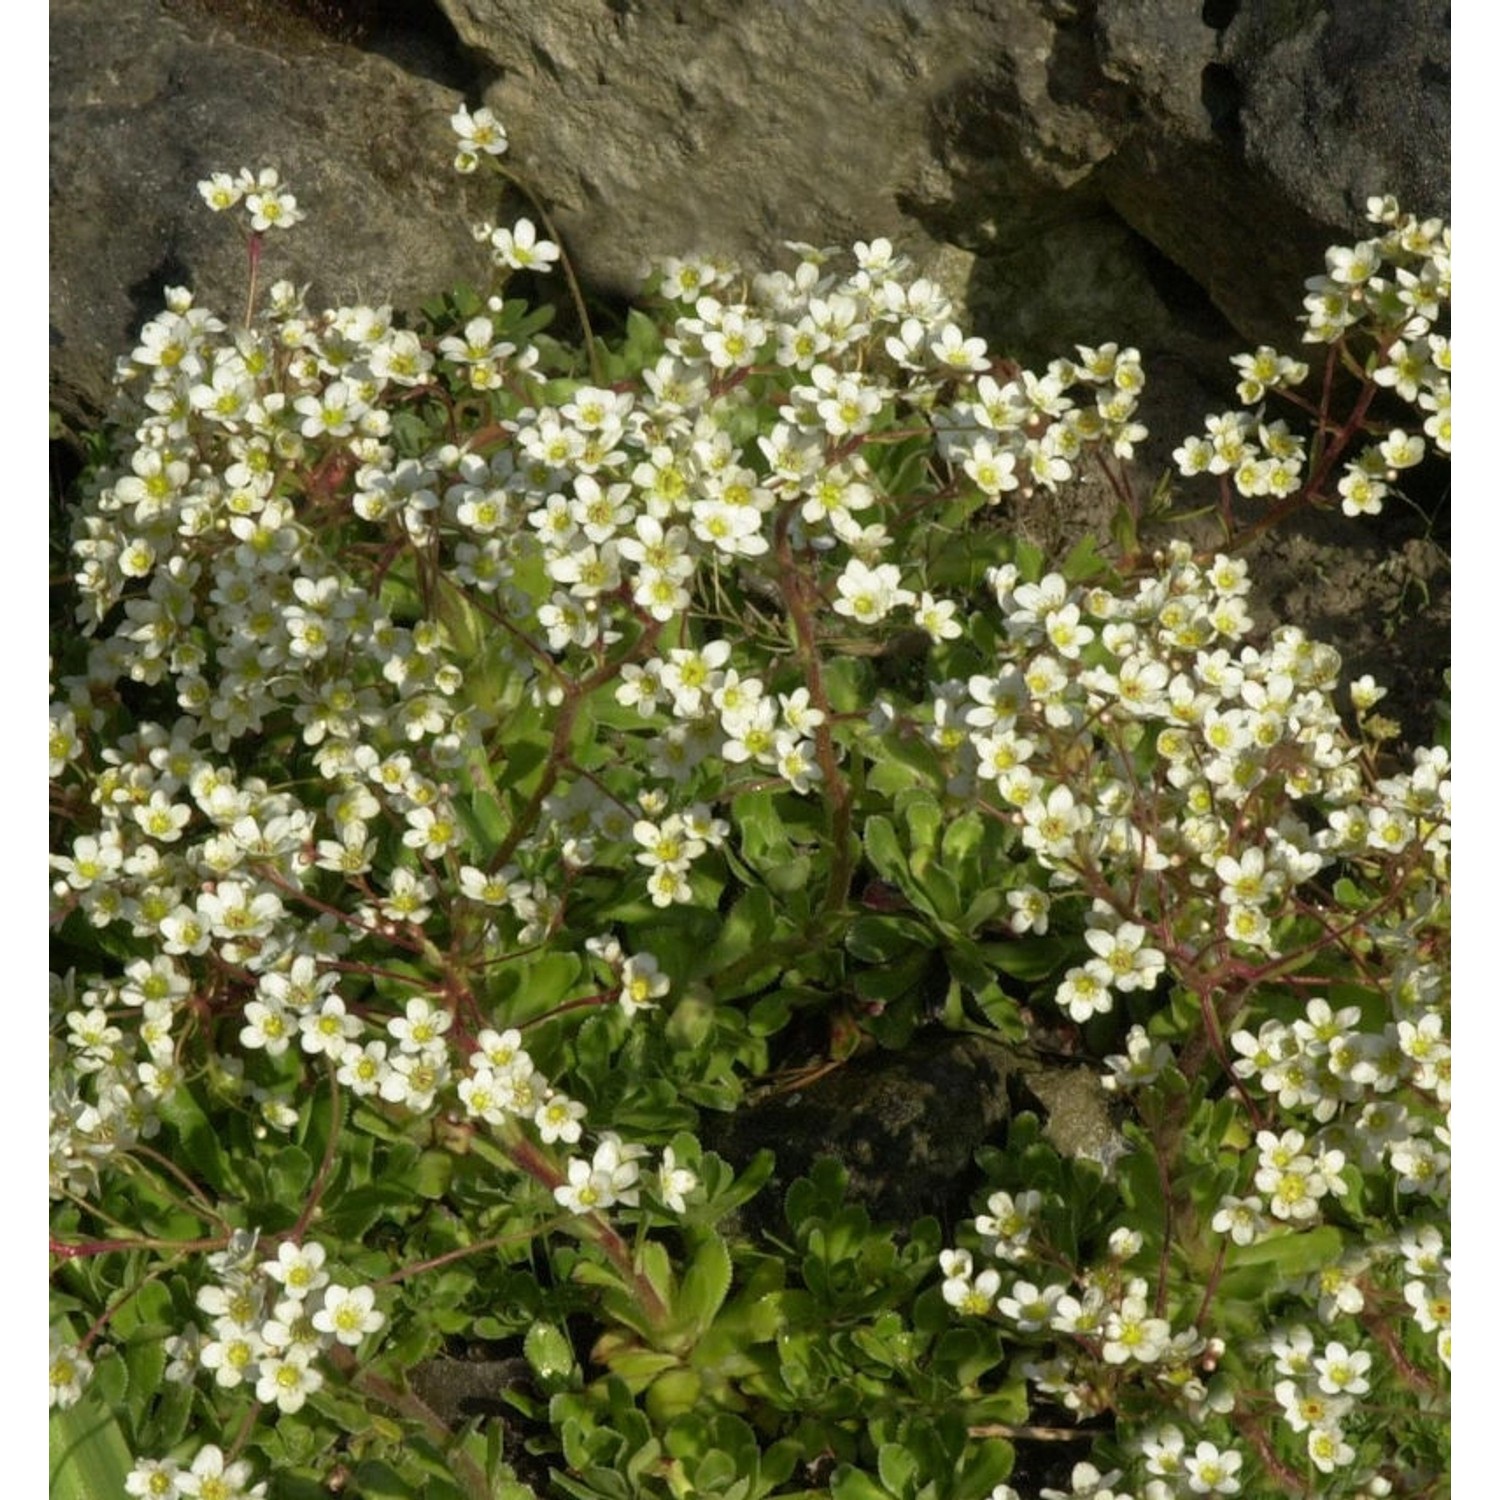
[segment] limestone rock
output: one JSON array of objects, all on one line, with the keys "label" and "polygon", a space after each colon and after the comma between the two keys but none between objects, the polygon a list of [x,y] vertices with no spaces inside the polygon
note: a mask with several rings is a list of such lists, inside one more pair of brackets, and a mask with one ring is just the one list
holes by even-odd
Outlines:
[{"label": "limestone rock", "polygon": [[[234,226],[204,211],[194,184],[213,169],[277,165],[309,218],[268,246],[262,274],[309,285],[312,305],[387,301],[405,312],[461,281],[483,284],[487,263],[468,226],[498,215],[493,184],[452,174],[448,116],[460,101],[492,104],[510,129],[513,163],[550,206],[586,285],[603,294],[629,292],[647,259],[692,250],[727,251],[757,269],[775,261],[782,239],[841,245],[886,234],[943,284],[993,351],[1033,366],[1110,339],[1142,349],[1149,379],[1141,414],[1153,437],[1139,456],[1146,489],[1170,466],[1170,448],[1231,396],[1230,354],[1262,342],[1295,348],[1303,279],[1319,270],[1326,245],[1365,236],[1364,198],[1387,190],[1423,217],[1448,213],[1448,8],[1438,0],[757,0],[115,0],[51,0],[51,405],[78,428],[106,409],[113,364],[175,283],[232,317],[245,294],[246,258]],[[1021,526],[1073,534],[1108,523],[1110,496],[1078,486]],[[1271,592],[1291,598],[1313,565],[1304,559]],[[1337,562],[1343,539],[1317,536],[1307,546]],[[1426,574],[1401,599],[1426,613]],[[329,35],[306,20],[334,14],[351,21]],[[1418,660],[1416,703],[1431,697],[1431,673]]]},{"label": "limestone rock", "polygon": [[1304,278],[1321,268],[1321,250],[1336,239],[1371,233],[1363,214],[1368,197],[1390,191],[1421,216],[1448,216],[1448,7],[1433,0],[1412,4],[1351,0],[1211,0],[1200,8],[1171,0],[1100,0],[1097,19],[1103,73],[1128,92],[1140,119],[1098,174],[1102,191],[1118,215],[1200,287],[1243,339],[1284,345],[1297,339],[1293,320]]},{"label": "limestone rock", "polygon": [[154,0],[53,0],[51,8],[51,325],[53,404],[73,420],[106,407],[114,360],[133,346],[140,324],[160,311],[164,286],[188,285],[200,301],[233,318],[244,308],[248,260],[239,226],[206,210],[195,185],[212,171],[275,166],[309,217],[289,233],[269,237],[261,277],[310,284],[315,307],[358,300],[412,307],[458,281],[483,277],[486,260],[467,232],[480,204],[466,205],[462,181],[451,171],[452,137],[447,120],[462,94],[376,54],[332,42],[273,7],[270,27],[248,27],[236,6]]},{"label": "limestone rock", "polygon": [[1331,224],[1357,224],[1369,194],[1394,190],[1414,212],[1446,218],[1450,215],[1450,84],[1449,5],[1446,0],[1334,0],[1324,3],[1261,2],[1241,6],[1224,36],[1232,72],[1243,82],[1239,116],[1247,161],[1310,215]]},{"label": "limestone rock", "polygon": [[[484,269],[466,228],[495,204],[450,173],[446,117],[461,98],[493,105],[511,130],[514,161],[550,205],[587,284],[624,294],[650,256],[715,249],[763,266],[786,238],[839,244],[886,234],[944,277],[994,347],[1029,363],[1113,337],[1223,381],[1227,354],[1253,340],[1292,341],[1301,282],[1332,238],[1360,234],[1364,197],[1391,190],[1422,215],[1446,213],[1448,9],[1436,0],[1025,0],[555,0],[197,0],[52,0],[52,298],[54,402],[68,412],[101,406],[112,362],[174,281],[231,308],[245,282],[237,238],[202,211],[192,188],[212,168],[276,164],[310,213],[267,271],[311,283],[314,301],[385,300],[407,307]],[[330,39],[299,19],[320,10],[371,18]]]}]

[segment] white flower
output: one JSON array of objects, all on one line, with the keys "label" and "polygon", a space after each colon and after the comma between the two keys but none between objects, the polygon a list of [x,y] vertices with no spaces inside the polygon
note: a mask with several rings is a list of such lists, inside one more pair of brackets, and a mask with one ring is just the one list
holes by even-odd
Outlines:
[{"label": "white flower", "polygon": [[610,1207],[614,1200],[610,1174],[596,1171],[590,1163],[580,1158],[571,1158],[567,1164],[568,1181],[554,1187],[554,1199],[564,1208],[576,1214],[584,1214]]},{"label": "white flower", "polygon": [[350,1347],[357,1346],[367,1334],[378,1330],[385,1323],[385,1316],[374,1307],[374,1290],[367,1286],[348,1288],[335,1282],[324,1289],[321,1308],[313,1315],[313,1326],[320,1332],[331,1335],[341,1343]]},{"label": "white flower", "polygon": [[621,970],[620,1006],[629,1017],[644,1009],[654,1008],[656,1002],[670,991],[670,978],[659,972],[658,960],[650,953],[641,953],[626,959]]},{"label": "white flower", "polygon": [[80,1399],[93,1368],[92,1363],[76,1344],[66,1341],[58,1330],[51,1331],[51,1344],[49,1356],[49,1407],[70,1408]]},{"label": "white flower", "polygon": [[1101,1351],[1106,1364],[1122,1364],[1132,1358],[1144,1364],[1156,1361],[1165,1353],[1171,1337],[1170,1326],[1166,1320],[1149,1316],[1144,1297],[1127,1296],[1117,1310],[1109,1315],[1105,1329],[1106,1338]]},{"label": "white flower", "polygon": [[851,559],[836,582],[839,595],[833,606],[836,612],[864,624],[880,622],[895,606],[914,603],[916,596],[901,586],[900,569],[894,564],[880,564],[872,568],[857,559]]},{"label": "white flower", "polygon": [[561,256],[557,245],[545,239],[537,239],[535,226],[529,219],[521,218],[515,225],[513,231],[502,228],[494,230],[490,237],[493,258],[497,263],[516,269],[546,272]]},{"label": "white flower", "polygon": [[959,638],[963,632],[962,626],[954,617],[957,607],[954,601],[937,599],[930,593],[924,591],[914,609],[914,622],[935,642]]},{"label": "white flower", "polygon": [[[473,156],[479,152],[497,156],[507,151],[508,141],[505,129],[490,109],[480,108],[471,114],[466,105],[462,105],[450,118],[450,123],[459,139],[460,158]],[[460,166],[458,170],[474,170],[472,165],[466,168]]]},{"label": "white flower", "polygon": [[274,1403],[282,1413],[291,1414],[301,1409],[309,1395],[321,1388],[324,1382],[323,1375],[309,1364],[310,1355],[299,1347],[288,1351],[285,1356],[270,1355],[260,1362],[255,1399],[266,1404]]},{"label": "white flower", "polygon": [[326,1283],[329,1278],[323,1268],[326,1252],[321,1244],[311,1241],[299,1246],[287,1240],[278,1245],[277,1260],[265,1262],[262,1268],[267,1275],[282,1285],[288,1297],[300,1301]]},{"label": "white flower", "polygon": [[680,1214],[686,1211],[685,1196],[693,1191],[698,1186],[698,1178],[691,1170],[677,1165],[674,1150],[669,1146],[663,1149],[660,1168],[658,1174],[659,1194],[663,1202],[675,1212]]},{"label": "white flower", "polygon": [[187,1492],[180,1485],[181,1474],[176,1461],[138,1458],[124,1482],[125,1493],[133,1497],[141,1497],[145,1500],[176,1500]]},{"label": "white flower", "polygon": [[1205,1441],[1198,1444],[1194,1453],[1184,1457],[1183,1466],[1191,1493],[1226,1495],[1236,1493],[1240,1487],[1237,1475],[1242,1463],[1242,1455],[1230,1449],[1221,1451],[1212,1443]]}]

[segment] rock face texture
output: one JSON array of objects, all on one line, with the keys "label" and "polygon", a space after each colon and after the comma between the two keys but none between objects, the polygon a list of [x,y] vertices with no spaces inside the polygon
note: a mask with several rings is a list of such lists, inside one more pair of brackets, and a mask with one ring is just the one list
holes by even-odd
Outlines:
[{"label": "rock face texture", "polygon": [[255,6],[150,0],[53,0],[51,7],[51,364],[53,405],[72,421],[105,407],[114,359],[133,347],[140,324],[160,311],[164,286],[189,285],[202,303],[231,316],[243,307],[247,281],[246,247],[236,225],[207,211],[195,185],[212,171],[275,166],[309,215],[306,222],[266,247],[261,276],[311,284],[314,306],[358,300],[412,307],[458,280],[482,276],[485,260],[466,232],[481,203],[465,206],[462,181],[450,170],[452,134],[446,122],[469,75],[459,72],[444,83],[369,51],[335,43],[272,4],[250,25]]},{"label": "rock face texture", "polygon": [[193,185],[213,169],[277,165],[309,214],[266,271],[311,284],[320,301],[360,298],[408,306],[484,268],[466,227],[496,206],[450,172],[446,116],[461,100],[492,105],[510,128],[513,161],[551,206],[586,283],[623,294],[648,256],[707,249],[765,264],[785,238],[835,244],[887,234],[965,300],[977,329],[1003,351],[1031,361],[1111,337],[1222,375],[1224,354],[1250,340],[1289,341],[1301,283],[1332,239],[1361,234],[1364,197],[1389,190],[1422,215],[1447,215],[1448,7],[1433,0],[685,0],[115,0],[51,0],[53,404],[75,415],[103,406],[111,363],[170,284],[189,283],[216,306],[232,307],[244,283],[243,251],[231,231],[202,210]]},{"label": "rock face texture", "polygon": [[[459,103],[492,105],[511,133],[510,161],[549,206],[584,283],[597,294],[628,294],[649,257],[710,250],[766,267],[787,238],[841,246],[885,234],[944,286],[994,352],[1034,366],[1111,339],[1141,348],[1149,378],[1141,413],[1153,436],[1139,454],[1144,488],[1170,467],[1170,448],[1231,394],[1230,354],[1263,342],[1294,349],[1303,279],[1321,270],[1324,247],[1363,237],[1365,198],[1389,191],[1420,216],[1448,216],[1449,17],[1442,0],[547,0],[51,0],[51,401],[66,430],[83,431],[108,407],[112,367],[172,284],[192,286],[200,303],[233,317],[246,292],[246,256],[236,227],[205,211],[194,185],[213,170],[276,166],[308,216],[290,235],[272,235],[260,275],[307,285],[313,306],[389,301],[399,313],[462,281],[483,286],[488,264],[468,227],[526,210],[496,201],[494,182],[454,175],[448,117]],[[1255,560],[1261,615],[1300,621],[1339,643],[1351,675],[1372,670],[1406,700],[1391,706],[1412,727],[1425,722],[1448,646],[1443,553],[1388,514],[1378,530],[1332,515],[1271,539]],[[1082,484],[1038,516],[1011,521],[1049,547],[1104,528],[1112,501]],[[1383,560],[1401,548],[1399,577]]]},{"label": "rock face texture", "polygon": [[953,1223],[982,1182],[973,1165],[974,1154],[1010,1114],[1008,1083],[1019,1064],[1007,1049],[984,1038],[936,1032],[917,1035],[901,1052],[868,1052],[793,1092],[775,1095],[726,1117],[704,1113],[698,1126],[704,1144],[744,1170],[758,1151],[769,1148],[775,1155],[775,1170],[767,1188],[743,1207],[727,1232],[788,1233],[781,1211],[787,1188],[822,1156],[832,1156],[848,1173],[847,1200],[865,1205],[876,1221],[908,1225],[928,1213]]}]

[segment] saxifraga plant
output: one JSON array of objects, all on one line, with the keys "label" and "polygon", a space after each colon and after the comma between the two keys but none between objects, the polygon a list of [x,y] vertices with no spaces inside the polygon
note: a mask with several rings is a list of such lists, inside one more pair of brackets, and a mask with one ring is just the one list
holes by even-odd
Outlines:
[{"label": "saxifraga plant", "polygon": [[[1224,536],[1203,552],[1172,536],[1168,487],[1144,500],[1130,482],[1144,374],[1137,351],[1104,343],[1030,373],[998,359],[884,240],[840,254],[794,245],[795,269],[751,275],[706,258],[665,261],[619,339],[596,338],[561,249],[529,220],[480,229],[497,268],[489,296],[460,291],[405,328],[383,307],[310,312],[288,282],[260,285],[269,239],[302,216],[274,170],[203,182],[210,208],[248,212],[251,276],[244,318],[230,325],[178,288],[123,365],[112,461],[86,483],[73,528],[77,633],[53,641],[52,1398],[56,1493],[162,1496],[461,1495],[813,1495],[1011,1500],[1015,1443],[1046,1422],[1083,1452],[1064,1496],[1433,1495],[1447,1470],[1448,753],[1433,746],[1395,763],[1371,678],[1338,710],[1339,656],[1291,624],[1256,630],[1243,547],[1305,506],[1377,513],[1411,468],[1449,452],[1449,230],[1373,200],[1373,238],[1330,253],[1305,306],[1322,371],[1266,347],[1238,359],[1240,402],[1176,451],[1183,496],[1206,484]],[[864,1044],[898,1049],[925,1023],[1024,1045],[1049,1012],[1119,1097],[1122,1136],[1098,1161],[1062,1159],[1024,1114],[980,1158],[991,1187],[948,1247],[938,1224],[874,1225],[829,1163],[791,1190],[786,1243],[729,1232],[771,1161],[736,1172],[699,1141],[701,1112],[735,1110],[795,1016],[822,1017],[832,1062]],[[1092,464],[1117,494],[1113,539],[1049,560],[1007,531],[1006,496],[1061,485]],[[455,1340],[517,1351],[528,1374],[503,1388],[511,1424],[451,1422],[422,1398],[413,1372]],[[505,279],[562,264],[581,315],[582,348],[555,343]],[[505,132],[487,111],[458,112],[459,170],[504,169]]]}]

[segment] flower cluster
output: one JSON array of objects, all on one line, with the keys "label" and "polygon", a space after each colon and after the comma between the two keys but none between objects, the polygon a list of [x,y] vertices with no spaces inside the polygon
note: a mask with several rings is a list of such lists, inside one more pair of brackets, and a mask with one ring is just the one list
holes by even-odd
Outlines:
[{"label": "flower cluster", "polygon": [[166,1342],[173,1361],[167,1371],[168,1379],[189,1382],[201,1373],[223,1390],[253,1389],[256,1399],[285,1413],[295,1413],[325,1382],[317,1361],[333,1344],[356,1347],[385,1324],[385,1315],[375,1307],[375,1290],[365,1285],[348,1286],[333,1280],[325,1268],[326,1250],[314,1240],[281,1242],[274,1259],[256,1261],[256,1235],[240,1234],[227,1249],[206,1258],[213,1278],[197,1289],[196,1308],[208,1319],[206,1329],[191,1323]]},{"label": "flower cluster", "polygon": [[177,1500],[181,1496],[193,1500],[262,1500],[267,1491],[265,1481],[251,1483],[251,1467],[246,1460],[228,1460],[218,1444],[204,1444],[186,1467],[173,1459],[138,1459],[125,1482],[125,1494],[145,1500]]},{"label": "flower cluster", "polygon": [[[1410,772],[1372,776],[1366,749],[1342,727],[1333,699],[1338,657],[1289,626],[1251,647],[1243,566],[1222,555],[1203,565],[1178,547],[1157,574],[1128,593],[1068,583],[1056,573],[1028,585],[1006,568],[990,578],[1006,620],[991,673],[935,685],[923,731],[948,768],[950,791],[1010,819],[1029,858],[1024,878],[1044,888],[1049,923],[1070,905],[1080,911],[1086,960],[1065,970],[1054,1002],[1080,1024],[1171,981],[1200,996],[1215,1032],[1229,1018],[1260,1017],[1231,1031],[1220,1059],[1256,1126],[1253,1147],[1203,1217],[1232,1247],[1279,1246],[1327,1221],[1330,1205],[1367,1201],[1375,1182],[1419,1211],[1427,1272],[1394,1286],[1382,1255],[1330,1265],[1312,1289],[1325,1322],[1353,1319],[1369,1335],[1392,1319],[1412,1319],[1437,1338],[1430,1354],[1446,1366],[1450,1319],[1441,1263],[1448,1174],[1449,1065],[1445,948],[1450,793],[1446,752],[1420,749]],[[1223,1378],[1201,1378],[1222,1352],[1193,1325],[1178,1326],[1144,1277],[1123,1275],[1114,1257],[1062,1280],[1037,1274],[1059,1260],[1041,1228],[1041,1195],[997,1192],[974,1227],[994,1263],[978,1271],[967,1248],[943,1253],[943,1296],[959,1313],[988,1317],[1051,1355],[1021,1366],[1038,1391],[1085,1415],[1119,1404],[1121,1377],[1139,1368],[1165,1404],[1179,1404],[1200,1425],[1226,1488],[1206,1487],[1190,1453],[1178,1453],[1172,1489],[1158,1456],[1145,1465],[1153,1496],[1234,1491],[1239,1463],[1214,1421],[1247,1408]],[[1373,1355],[1351,1332],[1306,1366],[1310,1387],[1282,1371],[1277,1415],[1323,1475],[1356,1464],[1347,1425],[1370,1426],[1354,1409]],[[1187,1053],[1160,1022],[1130,1027],[1126,1054],[1109,1058],[1109,1086],[1142,1102],[1181,1095]],[[1360,1004],[1301,995],[1282,978],[1320,949],[1357,957]],[[1328,872],[1366,877],[1370,893],[1352,910]],[[1369,1210],[1354,1206],[1336,1217],[1365,1224]]]},{"label": "flower cluster", "polygon": [[[1329,1334],[1261,1403],[1214,1370],[1226,1350],[1209,1314],[1146,1262],[1167,1252],[1121,1222],[1096,1260],[1060,1249],[1053,1196],[997,1189],[970,1245],[941,1253],[942,1298],[1026,1346],[1031,1386],[1083,1416],[1128,1404],[1145,1388],[1195,1430],[1157,1424],[1135,1437],[1146,1497],[1235,1493],[1254,1459],[1229,1422],[1286,1424],[1322,1473],[1355,1471],[1381,1330],[1413,1321],[1448,1359],[1446,994],[1447,754],[1433,748],[1395,772],[1339,716],[1337,654],[1290,626],[1255,632],[1245,563],[1175,543],[1104,578],[994,558],[984,523],[1008,494],[1054,490],[1097,460],[1116,482],[1142,439],[1140,353],[1109,342],[1028,372],[996,359],[885,240],[835,253],[797,244],[794,269],[751,276],[706,259],[669,260],[653,276],[657,325],[586,377],[528,338],[529,309],[497,292],[434,329],[402,327],[388,306],[311,311],[285,281],[236,329],[175,288],[122,367],[117,461],[95,476],[74,527],[78,639],[60,643],[50,715],[52,920],[89,965],[54,979],[51,1189],[70,1232],[153,1165],[171,1176],[158,1246],[194,1217],[219,1230],[190,1272],[197,1322],[171,1338],[172,1375],[296,1414],[384,1319],[370,1285],[336,1283],[308,1229],[325,1198],[374,1161],[477,1152],[521,1184],[463,1186],[493,1226],[566,1219],[601,1282],[659,1306],[671,1280],[612,1227],[684,1215],[704,1183],[677,1137],[655,1156],[626,1123],[646,1117],[653,1145],[683,1121],[681,1097],[721,1104],[765,1053],[749,1022],[702,1019],[725,972],[724,1013],[796,922],[842,959],[857,863],[879,840],[863,791],[917,780],[939,818],[973,818],[1002,848],[969,933],[944,916],[941,943],[973,948],[988,922],[1067,952],[1044,990],[1070,1023],[1125,1039],[1106,1064],[1115,1092],[1170,1142],[1186,1129],[1171,1113],[1212,1062],[1246,1121],[1198,1226],[1230,1258],[1358,1216],[1377,1181],[1423,1216],[1413,1239],[1335,1258],[1307,1294]],[[1309,338],[1342,341],[1372,318],[1371,383],[1431,414],[1423,435],[1447,451],[1446,234],[1386,207],[1381,238],[1331,263],[1310,304]],[[306,1181],[309,1138],[327,1141],[305,1208],[264,1259],[243,1224],[266,1173],[200,1186],[146,1143],[192,1142],[210,1172],[209,1109],[243,1141],[278,1140]],[[1179,452],[1181,467],[1281,501],[1321,482],[1298,435],[1262,411],[1217,419]],[[141,1459],[140,1493],[251,1493],[243,1466],[209,1445],[191,1463]],[[201,184],[215,210],[244,203],[256,235],[301,215],[270,169]],[[498,279],[561,261],[526,219],[483,231]],[[1239,362],[1245,401],[1295,390],[1306,368],[1265,348]],[[52,1403],[78,1401],[103,1321],[81,1342],[54,1335]],[[508,147],[493,115],[457,111],[458,170],[470,172]],[[1398,428],[1381,436],[1358,510],[1425,450]],[[1072,1493],[1106,1495],[1118,1475],[1080,1464]],[[696,1042],[717,1023],[743,1050],[699,1059]],[[490,1242],[467,1229],[434,1252],[436,1266]],[[1316,967],[1332,953],[1359,978],[1348,995]],[[622,1076],[648,1060],[661,1072],[634,1091]],[[815,908],[808,848],[824,856]]]},{"label": "flower cluster", "polygon": [[256,173],[242,168],[237,175],[219,171],[198,184],[199,193],[212,211],[221,212],[242,203],[251,220],[251,229],[258,233],[273,229],[289,229],[305,217],[294,196],[283,187],[277,169],[265,168]]},{"label": "flower cluster", "polygon": [[[1308,280],[1305,341],[1343,346],[1358,335],[1371,345],[1363,369],[1375,387],[1387,389],[1412,409],[1421,422],[1421,435],[1396,425],[1344,461],[1335,487],[1345,515],[1377,515],[1402,472],[1421,463],[1429,441],[1442,454],[1451,455],[1451,341],[1438,327],[1451,299],[1451,235],[1439,220],[1419,221],[1388,198],[1371,198],[1368,217],[1384,232],[1353,246],[1328,249],[1326,274]],[[1280,419],[1266,421],[1265,402],[1271,392],[1307,409],[1297,390],[1308,378],[1309,365],[1263,345],[1253,354],[1236,357],[1239,399],[1254,411],[1226,412],[1208,419],[1205,435],[1189,437],[1173,454],[1182,475],[1224,475],[1240,497],[1284,499],[1308,484],[1318,487],[1354,434],[1345,430],[1320,454],[1318,475],[1308,476],[1306,443]]]},{"label": "flower cluster", "polygon": [[[1226,1021],[1239,1020],[1218,1056],[1250,1114],[1256,1149],[1204,1211],[1204,1226],[1236,1247],[1283,1246],[1328,1220],[1365,1222],[1367,1183],[1384,1180],[1400,1202],[1432,1205],[1439,1217],[1421,1220],[1438,1259],[1448,1186],[1449,1056],[1444,956],[1450,811],[1447,752],[1419,748],[1411,771],[1376,775],[1368,746],[1345,729],[1336,702],[1338,655],[1289,625],[1254,635],[1245,563],[1224,554],[1205,560],[1173,543],[1131,591],[994,568],[988,578],[1003,618],[987,671],[933,684],[927,708],[907,721],[941,756],[951,793],[1013,823],[1028,860],[1009,903],[1025,918],[1013,930],[1044,930],[1070,907],[1081,916],[1084,957],[1063,972],[1054,1002],[1075,1024],[1089,1023],[1172,982],[1199,998],[1212,1043]],[[992,1319],[1050,1356],[1020,1366],[1037,1389],[1084,1415],[1121,1404],[1125,1373],[1141,1368],[1161,1404],[1179,1404],[1203,1431],[1201,1465],[1172,1427],[1169,1459],[1158,1437],[1144,1439],[1146,1494],[1233,1493],[1242,1461],[1215,1421],[1253,1411],[1222,1377],[1204,1381],[1223,1351],[1191,1325],[1176,1327],[1161,1283],[1121,1274],[1113,1257],[1061,1279],[1038,1276],[1037,1255],[1055,1268],[1059,1254],[1038,1231],[1041,1195],[998,1192],[974,1227],[993,1263],[979,1270],[968,1248],[943,1252],[943,1297],[960,1313]],[[1389,261],[1406,296],[1371,295],[1372,381],[1431,411],[1447,407],[1446,344],[1430,327],[1446,294],[1447,234],[1380,206],[1390,232],[1366,249],[1374,267]],[[1243,495],[1292,496],[1308,482],[1303,441],[1263,411],[1221,416],[1177,453],[1182,471],[1224,474]],[[1323,1320],[1362,1319],[1367,1338],[1403,1315],[1437,1337],[1433,1359],[1449,1362],[1447,1283],[1392,1285],[1379,1251],[1333,1262],[1310,1289]],[[1319,1412],[1296,1425],[1308,1392],[1288,1379],[1278,1391],[1290,1432],[1320,1474],[1351,1470],[1359,1454],[1339,1420],[1370,1426],[1354,1409],[1373,1355],[1351,1332],[1326,1355],[1342,1385],[1312,1393]],[[1130,1026],[1124,1055],[1108,1057],[1106,1087],[1134,1097],[1149,1116],[1200,1066],[1159,1021]],[[1319,951],[1340,952],[1361,976],[1357,1005],[1280,988],[1284,976]],[[1238,360],[1246,402],[1301,383],[1308,368],[1264,348]],[[1395,429],[1371,451],[1392,471],[1420,461],[1423,446]],[[1442,357],[1389,373],[1417,342]],[[1341,874],[1369,881],[1353,910],[1337,882]],[[1366,679],[1352,688],[1360,715],[1382,694]],[[1309,340],[1328,335],[1310,299]],[[1329,252],[1335,278],[1347,274],[1347,255]]]}]

